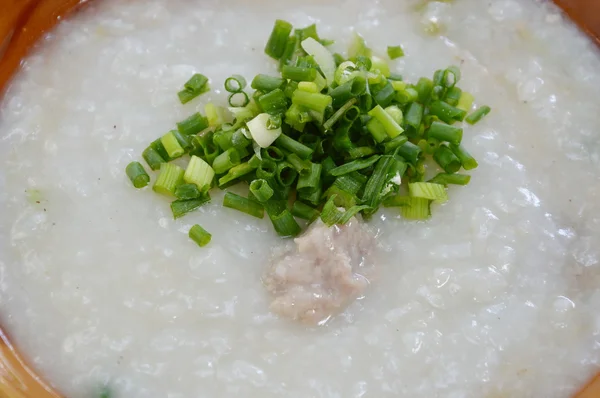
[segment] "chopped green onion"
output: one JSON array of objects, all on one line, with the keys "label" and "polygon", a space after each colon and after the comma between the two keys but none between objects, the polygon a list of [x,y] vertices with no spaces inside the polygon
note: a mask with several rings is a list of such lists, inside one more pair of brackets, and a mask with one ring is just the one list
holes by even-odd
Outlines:
[{"label": "chopped green onion", "polygon": [[390,59],[393,60],[404,56],[404,52],[401,46],[388,46],[387,49],[387,53]]},{"label": "chopped green onion", "polygon": [[230,107],[244,107],[248,105],[250,101],[250,100],[247,94],[243,91],[238,91],[240,92],[231,93],[228,98],[228,103]]},{"label": "chopped green onion", "polygon": [[333,194],[325,204],[321,213],[321,219],[326,225],[330,227],[333,225],[341,225],[345,224],[353,217],[359,212],[370,207],[365,205],[361,206],[354,206],[350,208],[343,212],[338,210],[335,204],[336,194]]},{"label": "chopped green onion", "polygon": [[201,247],[206,246],[211,240],[212,235],[200,226],[201,225],[196,224],[189,230],[189,237],[196,243]]},{"label": "chopped green onion", "polygon": [[142,188],[148,185],[150,178],[143,166],[139,162],[135,161],[128,164],[126,168],[126,173],[131,181],[135,188]]},{"label": "chopped green onion", "polygon": [[226,175],[220,178],[218,182],[220,187],[222,187],[230,182],[248,174],[254,171],[258,166],[253,165],[252,159],[248,162],[246,162],[230,168]]},{"label": "chopped green onion", "polygon": [[465,112],[469,112],[471,108],[474,101],[474,99],[473,95],[467,92],[463,91],[461,94],[460,98],[456,107],[465,111]]},{"label": "chopped green onion", "polygon": [[258,103],[263,110],[265,112],[269,114],[281,114],[285,112],[288,108],[288,100],[283,91],[279,89],[276,89],[262,95],[258,99]]},{"label": "chopped green onion", "polygon": [[350,46],[348,50],[348,55],[351,60],[359,56],[371,57],[372,52],[367,46],[365,41],[363,37],[358,34],[359,33],[354,32],[354,36]]},{"label": "chopped green onion", "polygon": [[382,88],[381,86],[377,89],[373,89],[373,97],[376,103],[382,107],[386,107],[391,104],[394,99],[396,95],[396,91],[394,89],[393,85],[388,81]]},{"label": "chopped green onion", "polygon": [[440,173],[433,178],[428,182],[439,184],[446,185],[452,184],[455,185],[467,185],[469,182],[471,177],[469,175],[459,174],[452,174]]},{"label": "chopped green onion", "polygon": [[360,147],[354,147],[349,149],[348,152],[348,157],[351,159],[356,159],[364,157],[369,156],[375,153],[375,151],[373,147],[369,146],[362,146]]},{"label": "chopped green onion", "polygon": [[430,209],[430,205],[431,201],[427,199],[418,197],[401,197],[396,199],[397,202],[402,202],[401,209],[401,213],[402,217],[412,220],[424,220],[428,219],[431,215]]},{"label": "chopped green onion", "polygon": [[276,89],[281,89],[285,83],[285,79],[278,77],[260,74],[255,76],[255,77],[251,83],[251,87],[256,90],[260,92],[266,93]]},{"label": "chopped green onion", "polygon": [[208,119],[200,114],[201,113],[196,112],[186,119],[178,123],[177,124],[177,128],[180,133],[186,135],[191,135],[196,134],[200,132],[209,127]]},{"label": "chopped green onion", "polygon": [[267,208],[267,213],[273,225],[275,230],[279,236],[286,237],[293,237],[298,235],[301,231],[300,227],[289,210],[285,209],[279,213],[274,213],[270,211],[268,206]]},{"label": "chopped green onion", "polygon": [[312,55],[326,79],[326,85],[331,85],[334,81],[334,76],[336,68],[335,64],[335,60],[331,52],[327,49],[313,37],[305,38],[301,43],[301,47],[305,50],[307,54]]},{"label": "chopped green onion", "polygon": [[336,178],[333,185],[337,186],[340,189],[353,195],[357,195],[366,182],[367,181],[367,177],[357,172],[352,172],[354,173],[345,174]]},{"label": "chopped green onion", "polygon": [[300,81],[297,88],[300,90],[310,92],[316,93],[320,91],[319,90],[317,86],[314,82]]},{"label": "chopped green onion", "polygon": [[459,145],[462,139],[463,129],[440,122],[434,121],[431,125],[427,132],[428,136],[439,140],[444,142],[448,142],[453,145]]},{"label": "chopped green onion", "polygon": [[200,197],[193,199],[183,200],[179,199],[172,202],[170,206],[175,220],[194,210],[206,203],[210,201],[210,197],[208,193],[201,193]]},{"label": "chopped green onion", "polygon": [[301,171],[299,177],[298,182],[296,186],[297,190],[313,190],[317,189],[320,185],[321,181],[322,165],[318,163],[310,163],[310,167],[308,169]]},{"label": "chopped green onion", "polygon": [[152,147],[148,147],[143,151],[142,156],[146,162],[152,170],[156,170],[160,169],[161,165],[167,161],[162,158],[160,154]]},{"label": "chopped green onion", "polygon": [[183,178],[186,183],[191,183],[196,185],[200,191],[206,191],[210,189],[215,172],[209,164],[202,159],[197,156],[192,156],[188,165],[185,171]]},{"label": "chopped green onion", "polygon": [[260,203],[255,201],[238,195],[231,192],[227,192],[224,197],[223,206],[234,209],[260,219],[264,218],[264,211],[263,207]]},{"label": "chopped green onion", "polygon": [[291,211],[292,215],[296,217],[310,221],[312,221],[319,217],[319,211],[312,207],[304,203],[296,200],[293,204]]},{"label": "chopped green onion", "polygon": [[253,139],[261,148],[265,148],[269,146],[281,135],[282,131],[280,127],[275,129],[269,129],[267,125],[270,120],[270,115],[267,113],[261,113],[251,120],[247,122],[247,126]]},{"label": "chopped green onion", "polygon": [[482,106],[470,114],[465,118],[466,122],[472,125],[476,123],[481,120],[484,116],[491,112],[491,108],[488,106]]},{"label": "chopped green onion", "polygon": [[358,159],[348,163],[346,163],[331,170],[329,174],[333,176],[341,176],[349,173],[367,168],[371,166],[378,161],[381,156],[379,155],[375,155],[368,158]]},{"label": "chopped green onion", "polygon": [[434,153],[433,157],[440,167],[450,174],[457,172],[461,166],[461,162],[447,146],[441,145]]},{"label": "chopped green onion", "polygon": [[385,186],[393,176],[388,175],[390,170],[394,164],[394,160],[392,156],[386,156],[381,157],[376,164],[373,173],[365,185],[363,197],[363,203],[372,209],[376,209],[382,199],[382,192]]},{"label": "chopped green onion", "polygon": [[302,159],[307,159],[313,154],[314,150],[307,146],[295,140],[284,134],[281,134],[274,143],[281,148],[297,155]]},{"label": "chopped green onion", "polygon": [[435,101],[430,104],[429,109],[429,114],[437,116],[441,120],[446,123],[450,124],[456,121],[461,121],[465,118],[466,112],[445,102],[441,101]]},{"label": "chopped green onion", "polygon": [[233,75],[231,76],[225,80],[224,86],[225,90],[231,93],[237,93],[241,91],[245,88],[247,83],[245,78],[243,76],[239,75]]},{"label": "chopped green onion", "polygon": [[282,57],[285,51],[288,42],[288,38],[292,32],[293,26],[289,22],[282,20],[276,20],[272,31],[268,41],[264,50],[266,54],[275,59],[278,60]]},{"label": "chopped green onion", "polygon": [[195,199],[201,197],[202,193],[198,188],[196,184],[191,184],[185,183],[187,184],[182,184],[177,187],[175,191],[175,196],[179,199],[184,200]]},{"label": "chopped green onion", "polygon": [[457,106],[458,103],[462,94],[462,90],[455,86],[448,89],[447,90],[445,96],[444,101],[453,106]]},{"label": "chopped green onion", "polygon": [[407,124],[417,130],[421,124],[422,119],[423,115],[424,109],[422,105],[416,102],[412,102],[409,106],[406,113],[405,119]]},{"label": "chopped green onion", "polygon": [[257,169],[256,174],[258,178],[267,179],[267,180],[275,178],[275,174],[277,170],[277,165],[274,161],[267,159],[263,159]]},{"label": "chopped green onion", "polygon": [[281,186],[286,187],[292,185],[296,179],[298,173],[294,167],[289,163],[284,161],[277,164],[277,171],[275,175],[277,181]]},{"label": "chopped green onion", "polygon": [[263,179],[257,179],[252,181],[249,188],[252,193],[259,202],[265,202],[270,199],[273,195],[274,191],[269,185],[267,181]]},{"label": "chopped green onion", "polygon": [[172,131],[161,137],[161,141],[170,159],[174,159],[180,157],[185,154],[185,151],[175,136]]},{"label": "chopped green onion", "polygon": [[433,82],[427,78],[423,77],[418,80],[416,87],[415,87],[418,94],[418,99],[421,104],[427,104],[431,98],[431,94],[433,90]]},{"label": "chopped green onion", "polygon": [[459,159],[462,166],[465,170],[470,170],[476,168],[478,165],[478,163],[467,151],[462,145],[457,146],[453,145],[450,145],[450,148],[454,154]]},{"label": "chopped green onion", "polygon": [[178,94],[181,103],[184,104],[190,101],[200,95],[210,90],[207,77],[201,74],[195,73],[184,85],[184,90],[180,91]]},{"label": "chopped green onion", "polygon": [[293,103],[306,108],[314,111],[320,114],[324,113],[327,107],[331,105],[332,99],[330,96],[324,94],[316,93],[311,93],[300,90],[296,90],[293,94],[292,99],[292,103]]},{"label": "chopped green onion", "polygon": [[384,143],[384,153],[386,154],[390,154],[396,150],[399,147],[403,145],[408,141],[408,137],[405,136],[407,135],[399,135],[393,139]]},{"label": "chopped green onion", "polygon": [[153,190],[159,193],[169,195],[174,195],[177,186],[183,182],[184,170],[178,166],[174,164],[168,163],[161,164],[159,175],[153,187]]},{"label": "chopped green onion", "polygon": [[[333,126],[341,117],[345,115],[348,110],[352,109],[357,100],[356,98],[351,98],[350,100],[336,111],[323,125],[324,130],[326,131],[330,130]],[[355,107],[354,107],[354,108],[359,109]]]},{"label": "chopped green onion", "polygon": [[383,109],[379,104],[374,108],[368,112],[368,114],[378,120],[383,126],[387,134],[390,138],[394,138],[399,135],[403,132],[403,130],[390,114]]},{"label": "chopped green onion", "polygon": [[410,142],[406,142],[402,145],[397,148],[397,154],[403,157],[407,161],[412,164],[416,164],[422,152],[420,147]]},{"label": "chopped green onion", "polygon": [[448,201],[448,196],[444,185],[428,182],[417,182],[408,184],[409,192],[409,196],[414,197],[418,197],[427,199],[442,203]]},{"label": "chopped green onion", "polygon": [[210,126],[218,126],[225,123],[225,110],[223,107],[217,106],[212,103],[207,103],[205,106],[205,112]]},{"label": "chopped green onion", "polygon": [[383,124],[376,118],[372,118],[367,122],[366,127],[373,137],[376,143],[380,143],[389,138],[386,130]]},{"label": "chopped green onion", "polygon": [[233,167],[241,163],[241,159],[238,151],[234,148],[229,148],[214,159],[212,166],[215,174],[221,174],[226,172]]},{"label": "chopped green onion", "polygon": [[444,69],[443,74],[442,85],[445,87],[450,88],[455,86],[461,78],[461,74],[460,69],[456,66],[450,66],[445,71]]},{"label": "chopped green onion", "polygon": [[303,81],[307,82],[311,82],[315,80],[317,74],[317,70],[313,68],[292,66],[288,65],[284,65],[282,69],[282,76],[284,79],[288,79],[299,82]]}]

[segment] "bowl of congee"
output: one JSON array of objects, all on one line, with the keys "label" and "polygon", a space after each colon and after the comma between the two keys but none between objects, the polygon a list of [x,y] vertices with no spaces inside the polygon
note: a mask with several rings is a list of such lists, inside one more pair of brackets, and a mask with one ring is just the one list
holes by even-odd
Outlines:
[{"label": "bowl of congee", "polygon": [[178,0],[4,1],[0,8],[0,392],[2,398],[389,398],[599,398],[600,387],[592,381],[600,366],[600,48],[553,2],[538,0],[383,0],[373,1]]}]

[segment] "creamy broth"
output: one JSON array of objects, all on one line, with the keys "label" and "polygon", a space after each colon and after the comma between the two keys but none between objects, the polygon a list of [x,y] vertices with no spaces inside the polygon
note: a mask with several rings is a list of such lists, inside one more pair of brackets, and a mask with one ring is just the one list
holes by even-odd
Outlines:
[{"label": "creamy broth", "polygon": [[[58,27],[27,60],[9,88],[0,106],[0,205],[0,316],[3,324],[33,366],[68,398],[93,397],[100,385],[109,384],[116,398],[258,397],[569,398],[598,368],[600,324],[600,151],[600,54],[550,3],[531,0],[460,0],[450,3],[385,0],[369,3],[357,0],[288,2],[276,1],[129,1],[98,0]],[[463,69],[462,87],[494,110],[481,123],[465,129],[464,142],[480,162],[468,187],[450,187],[450,202],[435,208],[430,222],[403,221],[394,209],[383,210],[367,225],[377,232],[378,276],[362,297],[322,327],[306,327],[269,312],[271,299],[260,282],[272,249],[283,245],[267,219],[258,220],[221,206],[222,193],[214,193],[212,203],[174,222],[166,198],[132,188],[123,170],[153,140],[209,101],[225,102],[222,81],[232,74],[276,73],[276,66],[262,51],[276,17],[303,26],[317,21],[321,37],[335,39],[334,50],[344,51],[353,30],[361,32],[376,52],[384,56],[386,45],[402,44],[407,56],[391,63],[410,82],[454,63]],[[195,70],[210,77],[213,91],[182,107],[175,94]],[[212,243],[201,249],[187,239],[188,228],[197,222],[213,234]]]}]

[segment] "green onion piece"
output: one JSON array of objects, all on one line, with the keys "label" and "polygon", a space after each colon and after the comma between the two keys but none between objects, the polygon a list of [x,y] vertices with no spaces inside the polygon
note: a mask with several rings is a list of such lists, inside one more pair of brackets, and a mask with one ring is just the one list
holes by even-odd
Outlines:
[{"label": "green onion piece", "polygon": [[181,103],[184,104],[190,101],[200,95],[206,92],[210,89],[208,82],[209,81],[207,77],[201,74],[196,73],[184,84],[184,90],[180,91],[178,94]]},{"label": "green onion piece", "polygon": [[264,51],[266,54],[275,59],[278,60],[282,57],[285,51],[288,42],[288,38],[292,32],[293,26],[289,22],[282,20],[276,20],[272,31]]},{"label": "green onion piece", "polygon": [[213,142],[224,151],[233,147],[232,139],[235,132],[230,130],[225,131],[223,130],[219,130],[214,133],[212,137]]},{"label": "green onion piece", "polygon": [[225,123],[225,110],[223,107],[214,105],[213,103],[207,103],[205,106],[205,112],[210,126],[219,126]]},{"label": "green onion piece", "polygon": [[379,121],[383,126],[387,134],[390,138],[394,138],[402,133],[403,131],[402,127],[394,120],[394,118],[379,105],[374,108],[368,112],[368,114]]},{"label": "green onion piece", "polygon": [[461,162],[447,146],[441,145],[434,153],[433,157],[440,167],[450,174],[457,172],[461,166]]},{"label": "green onion piece", "polygon": [[384,143],[384,153],[386,154],[390,154],[394,152],[397,148],[403,145],[408,141],[408,137],[404,135],[399,135],[393,139]]},{"label": "green onion piece", "polygon": [[231,76],[225,80],[224,85],[225,90],[231,93],[236,93],[241,91],[245,88],[247,84],[246,80],[243,76],[239,75],[233,75]]},{"label": "green onion piece", "polygon": [[491,108],[485,105],[480,107],[465,118],[466,122],[472,125],[476,123],[481,120],[484,116],[491,112]]},{"label": "green onion piece", "polygon": [[403,119],[404,119],[402,110],[397,106],[395,105],[391,105],[393,106],[388,106],[385,110],[392,119],[399,125],[403,124]]},{"label": "green onion piece", "polygon": [[300,90],[310,92],[316,93],[320,91],[319,90],[317,86],[314,82],[300,81],[297,88]]},{"label": "green onion piece", "polygon": [[398,196],[392,196],[385,199],[382,203],[384,207],[399,207],[406,206],[410,205],[412,197],[406,196],[396,195]]},{"label": "green onion piece", "polygon": [[465,170],[470,170],[478,167],[478,163],[473,156],[469,154],[465,148],[461,145],[457,146],[454,145],[450,145],[450,149],[454,154],[459,159],[462,166]]},{"label": "green onion piece", "polygon": [[303,81],[307,82],[311,82],[315,80],[317,74],[317,70],[313,68],[300,67],[294,66],[286,65],[282,67],[282,76],[284,79],[288,79],[299,82]]},{"label": "green onion piece", "polygon": [[450,66],[450,67],[443,71],[443,75],[442,84],[444,87],[449,88],[454,87],[461,77],[461,73],[459,68],[456,66]]},{"label": "green onion piece", "polygon": [[433,89],[433,83],[429,78],[421,77],[417,83],[416,87],[415,87],[418,94],[418,99],[421,104],[427,104],[430,100]]},{"label": "green onion piece", "polygon": [[135,161],[128,164],[126,168],[126,173],[129,178],[133,184],[135,188],[142,188],[148,185],[150,178],[143,166],[139,162]]},{"label": "green onion piece", "polygon": [[365,185],[363,197],[363,203],[374,210],[376,209],[382,199],[382,192],[385,186],[392,177],[389,172],[394,165],[395,159],[391,156],[386,156],[381,157],[376,164],[373,173]]},{"label": "green onion piece", "polygon": [[401,207],[401,213],[402,217],[412,220],[424,220],[428,219],[431,215],[430,206],[431,201],[427,199],[423,198],[415,197],[409,197],[406,202],[406,204]]},{"label": "green onion piece", "polygon": [[198,188],[196,184],[191,184],[185,183],[187,184],[182,184],[177,187],[175,191],[175,195],[178,199],[183,200],[196,199],[200,197],[202,193]]},{"label": "green onion piece", "polygon": [[264,161],[265,160],[270,160],[276,162],[281,162],[285,157],[283,151],[278,148],[274,146],[270,146],[261,150],[261,155]]},{"label": "green onion piece", "polygon": [[274,143],[281,148],[295,154],[302,159],[307,159],[311,156],[314,151],[309,147],[295,140],[284,134],[281,134]]},{"label": "green onion piece", "polygon": [[260,203],[255,201],[238,195],[231,192],[227,192],[224,197],[223,206],[234,209],[260,219],[264,218],[264,211],[263,207]]},{"label": "green onion piece", "polygon": [[418,197],[427,199],[442,203],[448,201],[448,196],[444,185],[428,182],[417,182],[408,184],[409,192],[409,196],[414,197]]},{"label": "green onion piece", "polygon": [[288,100],[284,93],[281,89],[276,89],[262,95],[258,99],[258,103],[264,112],[271,114],[281,114],[285,112],[288,108]]},{"label": "green onion piece", "polygon": [[383,124],[376,118],[372,118],[367,122],[366,127],[373,137],[376,143],[380,143],[388,138],[387,132]]},{"label": "green onion piece", "polygon": [[279,236],[284,237],[293,237],[298,235],[301,231],[300,227],[294,218],[294,217],[290,211],[286,209],[279,213],[273,213],[269,211],[269,207],[267,207],[267,213],[273,225],[275,230]]},{"label": "green onion piece", "polygon": [[256,90],[265,93],[269,92],[276,89],[282,89],[285,83],[285,79],[278,77],[261,74],[257,74],[251,83],[251,87]]},{"label": "green onion piece", "polygon": [[162,163],[166,162],[156,150],[152,147],[148,147],[143,151],[142,156],[146,162],[152,170],[156,170],[160,169]]},{"label": "green onion piece", "polygon": [[277,181],[282,187],[287,187],[292,185],[296,179],[298,173],[292,165],[285,161],[277,164],[277,171],[275,175]]},{"label": "green onion piece", "polygon": [[180,133],[186,135],[191,135],[196,134],[200,132],[209,127],[208,119],[200,114],[201,113],[196,112],[186,119],[178,123],[177,124],[177,128]]},{"label": "green onion piece", "polygon": [[301,171],[299,177],[298,182],[296,186],[297,190],[307,190],[311,191],[316,189],[320,186],[321,180],[322,169],[322,165],[318,163],[310,163],[310,167],[308,169]]},{"label": "green onion piece", "polygon": [[372,54],[371,49],[368,48],[364,39],[364,38],[355,32],[352,41],[348,50],[348,56],[351,60],[359,56],[371,57]]},{"label": "green onion piece", "polygon": [[231,139],[231,144],[234,148],[239,149],[248,147],[251,143],[251,140],[246,137],[246,134],[249,134],[245,128],[244,128],[237,130],[232,134]]},{"label": "green onion piece", "polygon": [[416,102],[412,102],[409,106],[406,113],[405,119],[407,124],[417,130],[421,124],[423,116],[424,109],[422,105]]},{"label": "green onion piece", "polygon": [[250,101],[250,100],[247,94],[243,91],[238,91],[240,92],[231,93],[228,97],[228,103],[230,107],[244,107],[248,105]]},{"label": "green onion piece", "polygon": [[300,201],[294,201],[291,211],[291,214],[296,217],[310,221],[312,221],[319,217],[319,211],[312,207]]},{"label": "green onion piece", "polygon": [[458,127],[453,126],[440,122],[434,121],[431,125],[427,132],[429,138],[430,137],[435,138],[443,142],[448,142],[453,145],[459,145],[462,139],[463,129]]},{"label": "green onion piece", "polygon": [[210,201],[210,197],[208,193],[202,193],[198,198],[185,200],[177,200],[173,201],[170,205],[174,219],[177,219],[194,210],[206,203]]},{"label": "green onion piece", "polygon": [[357,195],[360,190],[364,185],[369,178],[357,172],[347,174],[343,175],[336,178],[333,185],[337,186],[340,189],[353,195]]},{"label": "green onion piece", "polygon": [[429,109],[429,114],[436,116],[441,120],[449,124],[453,123],[456,121],[461,121],[465,118],[466,112],[445,102],[441,101],[435,101],[430,104]]},{"label": "green onion piece", "polygon": [[304,170],[310,168],[310,161],[302,159],[298,155],[294,153],[291,153],[286,156],[286,160],[295,168],[298,173],[300,173]]},{"label": "green onion piece", "polygon": [[298,198],[303,201],[308,202],[316,206],[317,206],[321,203],[322,195],[322,187],[319,187],[313,191],[309,191],[305,190],[298,192]]},{"label": "green onion piece", "polygon": [[316,93],[311,93],[300,90],[296,90],[293,94],[292,99],[292,103],[297,105],[314,111],[320,114],[324,113],[327,107],[331,105],[332,99],[330,96],[324,94]]},{"label": "green onion piece", "polygon": [[324,130],[326,131],[330,130],[333,126],[341,117],[345,115],[347,111],[353,108],[354,104],[358,102],[356,98],[352,98],[336,111],[323,125]]},{"label": "green onion piece", "polygon": [[174,159],[180,157],[185,154],[185,151],[175,136],[172,131],[161,137],[161,142],[168,154],[169,158]]},{"label": "green onion piece", "polygon": [[277,165],[274,161],[267,159],[263,159],[257,169],[256,174],[258,178],[266,179],[267,180],[275,178],[275,174],[277,171]]},{"label": "green onion piece", "polygon": [[455,185],[467,185],[470,181],[471,176],[462,174],[452,174],[440,173],[433,178],[428,182],[439,184],[446,185],[452,184]]},{"label": "green onion piece", "polygon": [[336,177],[344,175],[349,173],[367,168],[371,166],[379,160],[381,156],[379,155],[375,155],[368,158],[358,159],[351,162],[346,163],[331,170],[329,174]]},{"label": "green onion piece", "polygon": [[390,59],[393,60],[404,56],[404,52],[401,46],[388,46],[387,49],[387,53]]},{"label": "green onion piece", "polygon": [[360,116],[361,111],[360,110],[357,106],[353,106],[349,108],[348,108],[344,114],[344,121],[350,123],[351,123],[357,120]]},{"label": "green onion piece", "polygon": [[279,60],[279,71],[284,65],[293,64],[297,55],[297,52],[299,52],[300,39],[294,35],[288,38],[285,49],[282,56]]},{"label": "green onion piece", "polygon": [[150,144],[150,148],[151,147],[166,161],[168,161],[173,160],[170,157],[161,141],[161,138],[158,138]]},{"label": "green onion piece", "polygon": [[265,202],[270,199],[273,195],[274,191],[269,185],[267,181],[263,179],[256,179],[251,182],[250,187],[250,191],[259,202]]},{"label": "green onion piece", "polygon": [[247,122],[247,126],[253,139],[261,148],[265,148],[269,146],[280,136],[282,131],[281,127],[274,129],[269,129],[267,124],[270,123],[271,116],[267,113],[261,113],[251,120]]},{"label": "green onion piece", "polygon": [[192,148],[191,137],[187,136],[183,134],[177,130],[172,130],[172,132],[179,144],[184,150],[187,154]]},{"label": "green onion piece", "polygon": [[325,204],[321,213],[321,219],[326,225],[330,227],[333,225],[341,225],[345,224],[360,211],[364,210],[370,207],[365,205],[361,206],[354,206],[350,208],[343,212],[338,210],[335,204],[336,194],[333,194]]},{"label": "green onion piece", "polygon": [[403,90],[399,90],[396,94],[396,95],[395,99],[402,104],[410,103],[416,101],[418,98],[418,94],[417,90],[411,87],[407,87],[407,88]]},{"label": "green onion piece", "polygon": [[212,166],[213,169],[216,174],[221,174],[226,172],[233,167],[241,163],[241,159],[238,151],[234,148],[229,148],[214,159]]},{"label": "green onion piece", "polygon": [[453,106],[457,106],[458,103],[462,94],[462,90],[455,86],[448,89],[447,90],[445,96],[444,101]]},{"label": "green onion piece", "polygon": [[178,166],[174,164],[168,163],[161,164],[159,175],[157,179],[154,184],[153,189],[156,192],[167,195],[174,195],[176,187],[183,182],[184,170]]},{"label": "green onion piece", "polygon": [[317,39],[310,37],[301,41],[301,46],[306,53],[313,57],[320,70],[325,78],[325,86],[333,84],[335,71],[336,71],[335,60],[331,52],[322,44]]},{"label": "green onion piece", "polygon": [[381,58],[376,56],[372,56],[371,59],[372,64],[370,70],[371,71],[379,71],[383,76],[387,78],[390,74],[390,69],[388,64],[387,61]]},{"label": "green onion piece", "polygon": [[401,81],[390,80],[390,82],[395,91],[404,91],[406,88],[406,84],[405,82],[400,80]]},{"label": "green onion piece", "polygon": [[373,90],[373,97],[376,103],[383,107],[387,107],[394,99],[396,95],[396,91],[394,89],[393,85],[388,81],[384,86],[377,90]]},{"label": "green onion piece", "polygon": [[474,101],[474,99],[473,95],[467,92],[463,91],[457,104],[456,107],[465,111],[465,112],[469,112],[471,108]]},{"label": "green onion piece", "polygon": [[329,199],[331,196],[336,195],[334,200],[334,204],[339,207],[350,208],[356,205],[359,200],[355,195],[349,192],[345,191],[338,186],[332,184],[323,195]]},{"label": "green onion piece", "polygon": [[218,183],[220,187],[222,187],[232,181],[248,174],[254,171],[258,166],[252,163],[252,158],[249,162],[243,163],[233,167],[228,170],[227,174],[219,179]]},{"label": "green onion piece", "polygon": [[397,149],[397,154],[413,165],[416,164],[422,151],[420,147],[410,142],[406,142]]},{"label": "green onion piece", "polygon": [[200,226],[201,225],[196,224],[189,230],[189,237],[196,243],[201,247],[206,246],[211,240],[212,235]]},{"label": "green onion piece", "polygon": [[348,152],[348,157],[351,159],[356,159],[364,157],[369,156],[375,153],[375,150],[370,146],[363,146],[359,147],[354,147],[349,149]]},{"label": "green onion piece", "polygon": [[207,162],[197,156],[192,156],[183,176],[184,181],[187,183],[195,184],[200,191],[204,192],[210,189],[215,172]]}]

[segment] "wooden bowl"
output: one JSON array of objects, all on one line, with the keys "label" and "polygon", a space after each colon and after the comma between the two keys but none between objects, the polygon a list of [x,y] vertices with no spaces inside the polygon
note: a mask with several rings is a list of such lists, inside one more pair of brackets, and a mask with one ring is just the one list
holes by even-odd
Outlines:
[{"label": "wooden bowl", "polygon": [[[0,97],[8,82],[33,44],[59,21],[85,4],[88,0],[0,0],[2,4],[0,15]],[[9,338],[0,328],[0,398],[60,398],[59,394],[53,390],[27,366],[11,343]],[[600,45],[600,0],[554,0],[576,23]],[[600,374],[577,394],[575,398],[600,398]]]}]

